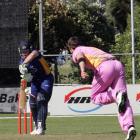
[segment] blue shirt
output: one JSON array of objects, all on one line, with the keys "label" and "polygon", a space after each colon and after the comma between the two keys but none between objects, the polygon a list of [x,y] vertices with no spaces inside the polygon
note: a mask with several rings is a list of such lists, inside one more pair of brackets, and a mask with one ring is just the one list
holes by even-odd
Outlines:
[{"label": "blue shirt", "polygon": [[[29,73],[31,73],[33,77],[33,80],[39,79],[43,79],[48,75],[51,73],[51,69],[50,69],[49,65],[41,54],[38,55],[40,56],[38,56],[34,59],[27,65],[27,70],[28,68]],[[20,61],[20,64],[22,64],[24,60],[22,58]]]}]

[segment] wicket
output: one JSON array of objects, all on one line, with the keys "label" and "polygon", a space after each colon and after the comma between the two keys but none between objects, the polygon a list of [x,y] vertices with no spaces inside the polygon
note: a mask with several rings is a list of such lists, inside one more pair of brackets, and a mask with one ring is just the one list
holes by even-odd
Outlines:
[{"label": "wicket", "polygon": [[[19,104],[19,100],[18,101],[18,134],[22,134],[22,119],[23,121],[23,125],[24,129],[23,127],[23,133],[26,134],[27,134],[28,130],[27,132],[27,121],[28,123],[27,119],[27,115],[26,108],[23,110],[21,110]],[[32,132],[33,126],[32,113],[31,111],[30,114],[29,118],[30,120],[29,119],[30,132]],[[22,116],[23,113],[23,118]],[[18,98],[19,99],[19,95]]]}]

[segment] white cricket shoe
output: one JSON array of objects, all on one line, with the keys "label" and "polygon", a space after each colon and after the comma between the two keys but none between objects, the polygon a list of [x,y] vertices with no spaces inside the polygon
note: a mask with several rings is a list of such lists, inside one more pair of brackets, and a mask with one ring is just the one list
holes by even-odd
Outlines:
[{"label": "white cricket shoe", "polygon": [[36,131],[36,134],[34,135],[44,135],[45,133],[43,129],[42,128],[38,128]]},{"label": "white cricket shoe", "polygon": [[42,127],[42,122],[38,122],[38,129],[36,130],[36,134],[34,135],[44,135],[45,133]]},{"label": "white cricket shoe", "polygon": [[37,128],[35,127],[33,131],[29,133],[31,134],[29,135],[36,135]]},{"label": "white cricket shoe", "polygon": [[134,140],[136,136],[136,131],[134,127],[130,127],[130,130],[129,128],[127,136],[125,140]]},{"label": "white cricket shoe", "polygon": [[117,97],[118,111],[120,113],[125,113],[126,109],[126,106],[127,94],[125,94],[122,92],[118,92]]}]

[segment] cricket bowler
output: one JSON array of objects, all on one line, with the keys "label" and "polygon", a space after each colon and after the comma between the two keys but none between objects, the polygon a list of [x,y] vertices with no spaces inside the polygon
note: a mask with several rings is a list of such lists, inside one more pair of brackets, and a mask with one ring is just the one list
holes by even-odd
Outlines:
[{"label": "cricket bowler", "polygon": [[91,100],[94,104],[103,105],[114,103],[116,103],[118,108],[118,119],[121,127],[124,133],[126,133],[126,139],[124,140],[134,140],[136,135],[136,133],[133,114],[132,108],[129,101],[127,94],[127,90],[125,78],[125,72],[123,64],[119,61],[112,55],[101,50],[95,47],[81,45],[81,43],[78,37],[74,36],[69,38],[67,45],[69,50],[72,54],[72,59],[74,63],[78,64],[81,73],[80,73],[82,78],[85,79],[89,76],[87,72],[86,73],[86,69],[89,69],[93,71],[94,75],[92,83],[91,98]]}]

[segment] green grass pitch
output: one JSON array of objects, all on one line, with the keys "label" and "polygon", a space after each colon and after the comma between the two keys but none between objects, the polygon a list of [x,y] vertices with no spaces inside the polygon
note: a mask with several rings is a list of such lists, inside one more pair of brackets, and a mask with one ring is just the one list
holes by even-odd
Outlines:
[{"label": "green grass pitch", "polygon": [[[40,140],[89,140],[124,140],[125,136],[123,132],[122,132],[118,123],[118,119],[117,116],[95,116],[69,117],[48,117],[47,124],[47,130],[45,135],[41,136],[30,136],[29,134],[25,134],[19,135],[17,131],[17,119],[1,119],[5,115],[1,114],[0,117],[0,140]],[[135,116],[135,122],[137,131],[137,135],[136,140],[140,140],[140,116]],[[6,115],[7,116],[16,116],[11,114],[10,115]]]}]

